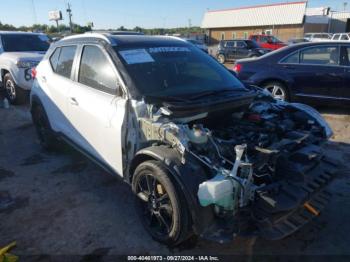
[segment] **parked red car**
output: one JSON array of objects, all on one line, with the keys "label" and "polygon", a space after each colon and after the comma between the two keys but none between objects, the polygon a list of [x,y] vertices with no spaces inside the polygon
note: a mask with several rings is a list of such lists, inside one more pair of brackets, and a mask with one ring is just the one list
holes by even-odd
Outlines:
[{"label": "parked red car", "polygon": [[253,40],[259,44],[261,46],[259,47],[275,50],[288,45],[277,38],[271,35],[267,35],[261,34],[263,35],[250,35],[249,39],[252,40]]}]

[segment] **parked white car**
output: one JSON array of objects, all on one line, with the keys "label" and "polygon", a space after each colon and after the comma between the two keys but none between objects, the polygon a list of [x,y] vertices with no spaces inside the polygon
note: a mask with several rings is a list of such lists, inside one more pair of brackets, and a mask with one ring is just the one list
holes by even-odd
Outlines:
[{"label": "parked white car", "polygon": [[332,36],[332,34],[328,33],[307,33],[304,35],[304,39],[308,40],[306,41],[315,42],[327,41],[331,40]]},{"label": "parked white car", "polygon": [[336,167],[333,161],[322,154],[322,146],[332,134],[328,125],[319,113],[306,105],[276,101],[270,94],[255,86],[244,85],[228,70],[198,48],[187,42],[173,37],[132,35],[108,35],[92,33],[68,37],[53,44],[33,73],[36,77],[31,92],[31,112],[40,142],[46,149],[54,149],[64,140],[113,174],[122,178],[130,184],[135,195],[135,204],[141,222],[155,240],[171,245],[176,245],[194,235],[221,242],[230,240],[238,234],[261,236],[270,239],[281,239],[294,232],[320,212],[329,197],[323,189],[329,184]]},{"label": "parked white car", "polygon": [[0,81],[5,90],[5,94],[10,103],[15,104],[19,104],[23,103],[28,95],[32,85],[33,81],[32,82],[31,69],[34,67],[40,62],[50,45],[49,37],[47,35],[38,33],[16,32],[12,32],[0,31],[0,70],[1,74]]},{"label": "parked white car", "polygon": [[334,41],[350,41],[350,33],[338,33],[334,34],[331,40]]}]

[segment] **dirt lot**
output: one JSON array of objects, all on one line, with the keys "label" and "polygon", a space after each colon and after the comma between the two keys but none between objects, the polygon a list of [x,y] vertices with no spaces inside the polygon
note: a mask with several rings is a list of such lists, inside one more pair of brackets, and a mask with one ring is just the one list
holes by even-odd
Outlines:
[{"label": "dirt lot", "polygon": [[[16,239],[18,245],[12,252],[20,256],[37,255],[23,260],[46,261],[48,255],[83,255],[77,260],[88,261],[89,255],[96,254],[107,259],[107,255],[154,254],[246,254],[248,247],[246,239],[239,239],[229,244],[221,245],[201,240],[194,246],[189,245],[174,249],[170,249],[152,240],[142,227],[133,208],[132,197],[129,186],[105,172],[78,154],[71,152],[57,154],[44,152],[39,146],[27,107],[12,107],[8,109],[0,109],[0,247]],[[344,110],[335,111],[323,110],[325,116],[335,131],[334,139],[328,144],[328,153],[340,160],[344,165],[337,180],[332,183],[330,190],[335,195],[321,216],[292,236],[280,241],[269,241],[258,239],[253,247],[253,254],[258,255],[350,255],[349,245],[350,241],[350,152],[350,115]]]}]

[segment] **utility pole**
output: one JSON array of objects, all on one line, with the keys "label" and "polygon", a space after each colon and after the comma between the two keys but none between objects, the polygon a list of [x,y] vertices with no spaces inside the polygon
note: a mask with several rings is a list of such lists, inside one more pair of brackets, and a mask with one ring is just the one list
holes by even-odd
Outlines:
[{"label": "utility pole", "polygon": [[71,8],[70,3],[67,4],[67,8],[66,10],[68,14],[69,20],[70,30],[71,34],[73,31],[72,16],[72,12]]}]

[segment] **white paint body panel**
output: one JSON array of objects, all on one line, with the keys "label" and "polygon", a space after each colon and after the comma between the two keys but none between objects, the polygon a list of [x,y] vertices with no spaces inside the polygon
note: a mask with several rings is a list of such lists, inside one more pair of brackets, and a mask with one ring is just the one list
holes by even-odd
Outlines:
[{"label": "white paint body panel", "polygon": [[72,132],[71,137],[78,145],[91,154],[97,159],[103,162],[112,168],[119,175],[123,175],[122,154],[122,128],[125,114],[126,100],[120,97],[87,87],[76,82],[74,87],[70,89],[69,94],[69,104],[68,102],[69,113],[68,117],[71,124]]}]

